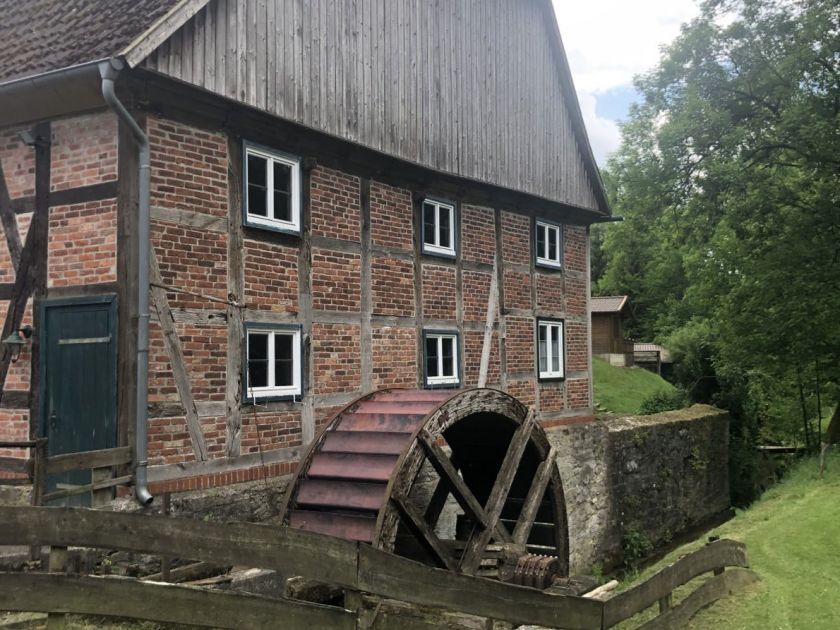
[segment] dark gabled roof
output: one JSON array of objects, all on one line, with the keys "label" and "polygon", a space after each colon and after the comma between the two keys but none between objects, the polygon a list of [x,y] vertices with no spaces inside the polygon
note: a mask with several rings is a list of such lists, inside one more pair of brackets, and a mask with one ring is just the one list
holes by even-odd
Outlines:
[{"label": "dark gabled roof", "polygon": [[180,0],[0,0],[0,83],[110,57],[120,52],[178,4]]},{"label": "dark gabled roof", "polygon": [[628,296],[624,295],[625,296],[611,296],[591,297],[591,313],[620,313],[624,308],[628,300]]}]

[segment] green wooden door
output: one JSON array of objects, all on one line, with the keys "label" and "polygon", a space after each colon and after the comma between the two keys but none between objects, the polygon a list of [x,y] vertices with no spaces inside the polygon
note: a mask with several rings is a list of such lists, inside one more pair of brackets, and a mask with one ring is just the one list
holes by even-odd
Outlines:
[{"label": "green wooden door", "polygon": [[[113,296],[44,302],[42,316],[44,332],[42,339],[42,434],[48,438],[49,455],[54,455],[116,447],[116,375],[116,302]],[[91,471],[73,471],[47,477],[47,492],[91,483]],[[58,505],[89,505],[90,494],[76,496],[56,501]]]}]

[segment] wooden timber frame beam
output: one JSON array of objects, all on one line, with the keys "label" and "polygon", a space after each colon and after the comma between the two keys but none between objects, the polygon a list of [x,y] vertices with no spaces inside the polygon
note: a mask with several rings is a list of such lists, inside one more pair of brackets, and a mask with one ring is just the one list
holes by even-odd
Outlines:
[{"label": "wooden timber frame beam", "polygon": [[[20,250],[11,298],[0,339],[4,339],[20,327],[29,299],[35,292],[38,303],[46,285],[47,247],[49,224],[51,150],[51,126],[49,122],[36,124],[31,133],[35,138],[35,207],[24,245]],[[8,189],[0,170],[0,210],[10,254],[13,260],[20,241],[18,233],[16,242],[5,225],[14,223],[13,233],[17,231],[16,219],[12,215],[11,203],[8,203]],[[0,358],[0,401],[2,397],[12,357],[4,349]],[[33,395],[30,389],[30,412],[35,405],[36,417],[30,417],[30,432],[37,418],[37,396]],[[33,342],[33,367],[38,367],[37,339],[40,332],[36,326],[36,335]],[[39,304],[33,305],[33,314],[37,313]],[[34,373],[32,386],[38,384]]]},{"label": "wooden timber frame beam", "polygon": [[534,409],[530,408],[527,416],[514,433],[486,504],[485,511],[487,519],[485,527],[474,527],[466,546],[460,564],[461,571],[473,575],[478,569],[485,549],[490,540],[501,515],[505,500],[511,488],[515,476],[534,427],[535,419]]},{"label": "wooden timber frame beam", "polygon": [[163,334],[164,343],[170,363],[177,390],[185,411],[185,417],[187,429],[195,456],[198,461],[206,461],[208,457],[206,444],[200,423],[195,401],[192,392],[188,373],[186,367],[183,350],[176,328],[170,305],[163,284],[157,256],[152,245],[150,254],[151,302],[157,314],[157,318]]}]

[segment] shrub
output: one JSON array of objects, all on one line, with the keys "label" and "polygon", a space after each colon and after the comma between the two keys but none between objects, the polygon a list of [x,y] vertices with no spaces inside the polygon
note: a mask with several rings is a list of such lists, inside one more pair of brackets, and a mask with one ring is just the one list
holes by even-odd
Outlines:
[{"label": "shrub", "polygon": [[648,415],[661,412],[674,410],[683,408],[687,403],[687,398],[685,394],[682,390],[660,390],[646,397],[641,403],[639,411],[640,415]]}]

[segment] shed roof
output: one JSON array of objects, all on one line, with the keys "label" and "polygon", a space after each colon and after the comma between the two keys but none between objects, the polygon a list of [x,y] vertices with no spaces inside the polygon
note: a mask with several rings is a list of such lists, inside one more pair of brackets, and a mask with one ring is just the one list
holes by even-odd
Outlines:
[{"label": "shed roof", "polygon": [[670,353],[668,349],[658,344],[650,343],[634,343],[633,345],[634,353],[651,352],[658,352],[660,356],[660,360],[665,363],[671,363],[672,361]]},{"label": "shed roof", "polygon": [[180,0],[0,0],[0,15],[4,16],[0,24],[0,83],[94,61],[114,56],[139,37],[156,22],[179,4]]},{"label": "shed roof", "polygon": [[620,313],[625,307],[630,296],[622,295],[624,296],[607,296],[591,297],[591,313]]}]

